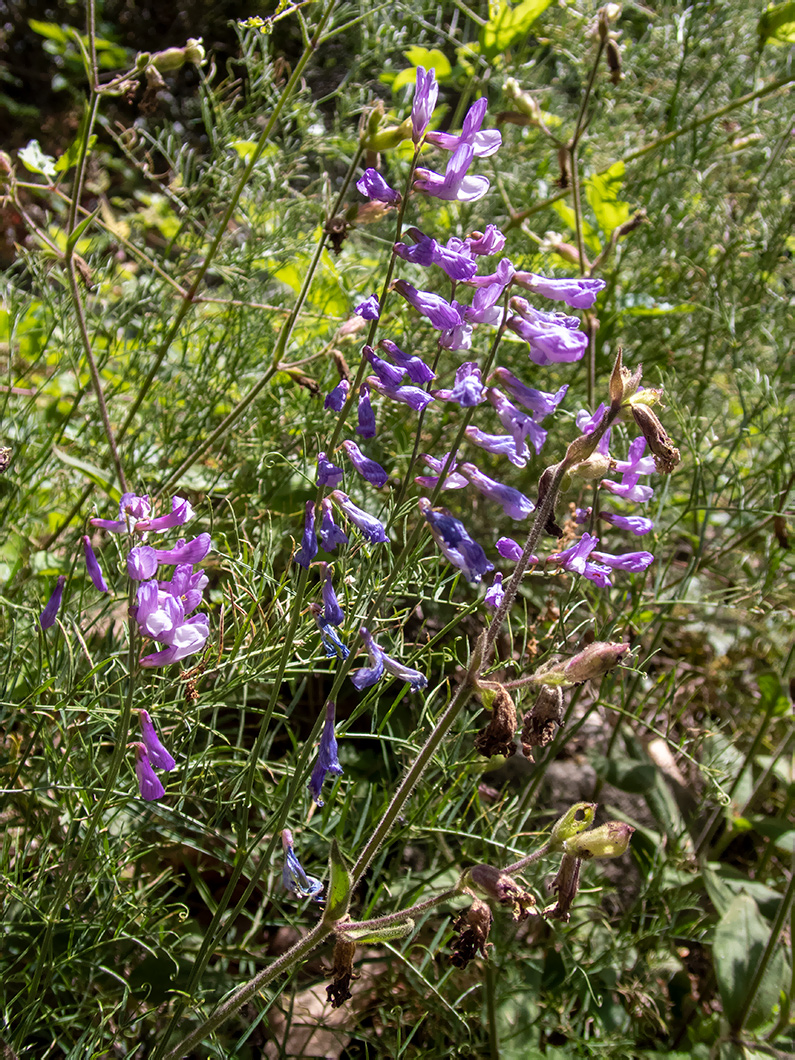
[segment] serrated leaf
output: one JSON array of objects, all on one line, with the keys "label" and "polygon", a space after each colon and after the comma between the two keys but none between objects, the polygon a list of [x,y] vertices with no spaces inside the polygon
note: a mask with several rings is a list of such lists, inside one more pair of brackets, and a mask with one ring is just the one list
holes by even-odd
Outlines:
[{"label": "serrated leaf", "polygon": [[112,501],[118,504],[121,498],[121,492],[113,483],[113,476],[92,464],[74,457],[53,446],[53,454],[62,462],[82,472],[83,475],[105,492]]},{"label": "serrated leaf", "polygon": [[758,25],[758,32],[760,40],[760,48],[768,41],[785,44],[790,43],[795,43],[795,2],[788,2],[770,5],[760,18]]},{"label": "serrated leaf", "polygon": [[19,159],[28,171],[50,178],[54,177],[57,171],[56,159],[44,153],[38,141],[33,139],[23,148],[19,149],[18,154]]},{"label": "serrated leaf", "polygon": [[336,840],[332,840],[330,848],[329,865],[329,873],[330,877],[324,919],[327,923],[336,923],[348,914],[352,884],[352,877],[349,869],[342,855]]},{"label": "serrated leaf", "polygon": [[370,943],[387,942],[407,936],[415,927],[414,921],[410,918],[375,929],[371,928],[357,928],[355,923],[345,925],[340,932],[345,938],[358,943]]},{"label": "serrated leaf", "polygon": [[491,61],[527,36],[534,21],[550,4],[552,0],[525,0],[514,8],[505,0],[501,0],[495,13],[481,30],[479,39],[481,51],[487,60]]},{"label": "serrated leaf", "polygon": [[629,219],[631,211],[630,204],[620,199],[620,193],[625,171],[624,162],[617,162],[603,173],[593,175],[584,184],[586,196],[600,227],[605,234],[609,234]]}]

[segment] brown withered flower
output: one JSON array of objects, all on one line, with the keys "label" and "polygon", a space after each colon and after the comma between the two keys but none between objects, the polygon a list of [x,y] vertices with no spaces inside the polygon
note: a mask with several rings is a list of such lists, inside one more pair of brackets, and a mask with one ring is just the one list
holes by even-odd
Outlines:
[{"label": "brown withered flower", "polygon": [[656,415],[646,404],[634,403],[630,406],[634,420],[645,438],[654,457],[656,469],[660,474],[670,474],[680,462],[681,456],[679,449],[674,446],[672,440]]},{"label": "brown withered flower", "polygon": [[563,698],[561,689],[543,687],[531,709],[524,714],[521,741],[526,758],[533,760],[533,747],[544,747],[552,741],[563,717]]},{"label": "brown withered flower", "polygon": [[491,719],[487,727],[475,737],[475,748],[482,756],[491,757],[495,755],[512,756],[516,750],[514,739],[517,727],[517,715],[514,703],[507,691],[501,685],[495,685]]},{"label": "brown withered flower", "polygon": [[569,911],[579,886],[580,868],[582,863],[581,859],[569,854],[564,854],[558,873],[550,885],[550,890],[557,892],[557,902],[541,911],[544,917],[568,922],[570,918]]},{"label": "brown withered flower", "polygon": [[478,864],[469,869],[469,876],[474,886],[488,897],[503,905],[512,906],[512,918],[517,921],[525,921],[535,910],[536,900],[532,894],[523,888],[510,876],[487,864]]},{"label": "brown withered flower", "polygon": [[360,977],[353,967],[353,960],[356,948],[356,943],[338,936],[333,953],[333,964],[331,972],[331,983],[326,987],[327,996],[333,1008],[338,1008],[352,996],[349,987],[351,982]]},{"label": "brown withered flower", "polygon": [[488,950],[492,948],[494,944],[487,942],[493,920],[493,915],[487,903],[475,898],[470,908],[462,912],[453,924],[453,929],[459,934],[453,942],[453,948],[450,958],[452,965],[464,969],[478,954],[488,960]]}]

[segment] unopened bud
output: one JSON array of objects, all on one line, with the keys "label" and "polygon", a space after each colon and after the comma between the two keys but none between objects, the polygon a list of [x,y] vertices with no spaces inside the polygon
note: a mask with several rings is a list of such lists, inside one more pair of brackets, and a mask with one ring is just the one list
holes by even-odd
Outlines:
[{"label": "unopened bud", "polygon": [[533,683],[551,687],[568,688],[602,676],[618,665],[631,648],[625,643],[597,642],[591,644],[570,659],[544,666],[533,675]]},{"label": "unopened bud", "polygon": [[184,47],[174,47],[159,51],[151,55],[149,64],[162,73],[171,72],[180,68],[187,62],[199,65],[204,62],[205,54],[201,38],[190,38]]},{"label": "unopened bud", "polygon": [[551,831],[550,838],[550,851],[562,850],[565,843],[588,828],[592,824],[597,806],[597,804],[583,802],[575,804],[556,822]]},{"label": "unopened bud", "polygon": [[520,114],[534,122],[540,124],[542,116],[540,108],[537,102],[529,93],[525,92],[514,78],[508,78],[505,83],[503,89],[506,96],[514,101]]},{"label": "unopened bud", "polygon": [[614,461],[606,454],[595,452],[587,459],[570,468],[568,472],[569,482],[561,487],[568,489],[572,484],[577,485],[587,482],[599,480],[605,477],[614,465]]},{"label": "unopened bud", "polygon": [[611,411],[615,412],[623,406],[627,404],[636,393],[642,374],[642,365],[638,366],[633,374],[623,364],[623,350],[619,347],[611,374],[609,386],[609,394],[611,406]]},{"label": "unopened bud", "polygon": [[611,76],[611,81],[615,86],[623,79],[621,53],[620,49],[616,41],[612,37],[607,39],[606,48],[606,60]]},{"label": "unopened bud", "polygon": [[464,968],[479,954],[484,958],[488,958],[488,951],[493,945],[488,940],[493,918],[490,907],[484,902],[476,898],[469,909],[462,913],[453,924],[453,929],[459,933],[454,945],[450,960],[453,965],[459,968]]},{"label": "unopened bud", "polygon": [[413,127],[410,115],[401,125],[383,128],[371,133],[369,127],[366,135],[361,141],[362,145],[366,150],[380,153],[394,148],[404,141],[412,138]]},{"label": "unopened bud", "polygon": [[631,837],[635,830],[632,826],[622,822],[611,821],[599,827],[574,836],[564,842],[564,846],[567,853],[584,860],[592,858],[615,858],[624,854],[628,847]]},{"label": "unopened bud", "polygon": [[13,167],[11,157],[4,151],[0,151],[0,178],[8,176],[13,172]]},{"label": "unopened bud", "polygon": [[656,469],[661,474],[670,474],[681,460],[680,450],[676,448],[656,415],[647,404],[631,403],[631,411],[637,425],[645,438],[654,457]]}]

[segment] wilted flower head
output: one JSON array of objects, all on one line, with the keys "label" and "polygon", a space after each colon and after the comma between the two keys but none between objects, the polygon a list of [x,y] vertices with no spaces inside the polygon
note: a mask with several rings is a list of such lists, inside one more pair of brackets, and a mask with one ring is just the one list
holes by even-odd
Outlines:
[{"label": "wilted flower head", "polygon": [[493,948],[493,944],[488,942],[489,935],[493,919],[493,915],[487,903],[475,897],[471,906],[458,917],[453,925],[453,929],[459,934],[454,941],[453,951],[450,958],[452,964],[459,968],[465,968],[478,954],[487,960],[489,948]]},{"label": "wilted flower head", "polygon": [[534,910],[536,902],[534,897],[530,892],[523,888],[510,876],[487,864],[478,864],[469,869],[468,874],[473,886],[488,897],[503,905],[507,905],[513,907],[513,919],[519,921],[527,919]]},{"label": "wilted flower head", "polygon": [[57,578],[56,586],[47,604],[41,613],[39,620],[40,625],[43,630],[47,629],[54,625],[59,610],[62,602],[63,589],[66,579],[66,575],[62,575]]},{"label": "wilted flower head", "polygon": [[295,853],[293,845],[293,837],[290,829],[283,829],[282,834],[282,840],[285,859],[282,874],[283,885],[287,891],[301,898],[310,898],[314,901],[323,902],[323,882],[306,874]]},{"label": "wilted flower head", "polygon": [[517,726],[517,715],[515,706],[509,693],[499,684],[492,689],[484,689],[480,692],[485,704],[488,693],[493,697],[491,707],[492,712],[490,722],[475,738],[475,749],[485,757],[493,757],[497,755],[511,757],[516,751],[515,738]]},{"label": "wilted flower head", "polygon": [[335,735],[335,703],[330,700],[326,703],[325,720],[320,741],[317,760],[308,784],[310,794],[319,807],[324,805],[321,795],[321,791],[326,775],[330,773],[335,776],[341,776],[343,771],[338,759],[338,747]]}]

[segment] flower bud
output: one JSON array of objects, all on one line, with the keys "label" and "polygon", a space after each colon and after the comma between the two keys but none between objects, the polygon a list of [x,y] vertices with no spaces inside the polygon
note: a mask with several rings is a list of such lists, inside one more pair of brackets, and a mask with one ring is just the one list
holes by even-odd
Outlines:
[{"label": "flower bud", "polygon": [[606,454],[595,452],[587,459],[570,468],[567,474],[569,481],[565,487],[569,489],[572,484],[578,486],[582,483],[599,480],[605,477],[614,465],[614,461]]},{"label": "flower bud", "polygon": [[493,915],[489,906],[484,902],[476,898],[469,909],[462,913],[453,924],[454,930],[458,932],[450,959],[452,964],[459,968],[464,968],[479,954],[484,958],[488,958],[488,950],[494,946],[488,940],[493,919]]},{"label": "flower bud", "polygon": [[635,394],[642,375],[642,366],[639,366],[633,374],[623,366],[623,350],[619,347],[611,375],[609,386],[609,392],[611,407],[611,411],[615,412],[630,401]]},{"label": "flower bud", "polygon": [[513,907],[513,919],[519,921],[527,919],[530,915],[536,903],[532,894],[519,886],[513,879],[496,868],[486,864],[479,864],[471,868],[468,873],[472,885],[488,897],[503,905],[509,905]]},{"label": "flower bud", "polygon": [[378,153],[395,148],[404,141],[412,138],[413,126],[409,116],[398,126],[390,126],[380,129],[374,133],[368,132],[362,140],[362,145],[366,150]]},{"label": "flower bud", "polygon": [[617,42],[612,38],[608,38],[606,45],[606,60],[611,76],[611,81],[613,85],[618,85],[623,78],[621,56],[621,52]]},{"label": "flower bud", "polygon": [[582,802],[573,805],[553,826],[550,837],[550,851],[561,850],[568,841],[589,827],[593,821],[597,804]]},{"label": "flower bud", "polygon": [[670,474],[681,460],[680,450],[676,448],[656,415],[646,404],[632,403],[630,407],[634,419],[646,440],[653,455],[657,471],[662,474]]},{"label": "flower bud", "polygon": [[594,642],[571,658],[543,667],[533,675],[534,683],[552,687],[567,688],[602,676],[617,665],[630,650],[629,645],[623,643],[603,642]]},{"label": "flower bud", "polygon": [[533,97],[522,89],[516,79],[511,77],[507,79],[503,87],[503,91],[507,97],[514,101],[516,107],[520,114],[530,119],[535,123],[540,124],[542,115],[539,105]]},{"label": "flower bud", "polygon": [[595,829],[576,835],[564,841],[564,847],[567,853],[586,861],[591,858],[613,858],[618,857],[625,853],[635,829],[626,823],[615,821],[611,821]]},{"label": "flower bud", "polygon": [[184,47],[173,47],[154,53],[150,58],[150,65],[161,73],[174,71],[182,67],[187,61],[200,66],[206,57],[201,38],[190,38]]}]

